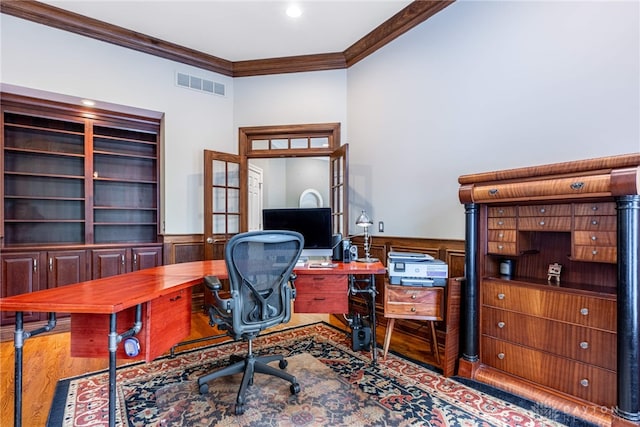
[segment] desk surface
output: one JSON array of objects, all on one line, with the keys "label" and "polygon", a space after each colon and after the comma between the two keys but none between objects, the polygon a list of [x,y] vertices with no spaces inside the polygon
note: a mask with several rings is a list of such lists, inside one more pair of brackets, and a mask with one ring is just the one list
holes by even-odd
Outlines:
[{"label": "desk surface", "polygon": [[[204,276],[213,275],[223,278],[228,277],[224,260],[212,260],[166,265],[110,277],[82,282],[75,284],[18,295],[0,299],[0,311],[26,311],[109,314],[119,312],[128,308],[201,283]],[[296,267],[294,271],[299,275],[379,274],[383,274],[387,271],[380,262],[372,263],[351,262],[346,264],[340,263],[335,267],[320,268]]]}]

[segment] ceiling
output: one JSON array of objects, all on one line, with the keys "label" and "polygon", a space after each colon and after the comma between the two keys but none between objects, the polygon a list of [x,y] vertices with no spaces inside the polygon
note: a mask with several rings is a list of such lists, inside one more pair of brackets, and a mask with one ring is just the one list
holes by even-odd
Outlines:
[{"label": "ceiling", "polygon": [[[265,0],[192,0],[188,1],[170,0],[63,0],[41,2],[60,8],[230,61],[237,61],[342,52],[411,3],[411,0],[295,0],[287,1]],[[302,9],[302,15],[295,19],[288,17],[285,12],[288,6],[294,3]]]},{"label": "ceiling", "polygon": [[[0,12],[146,53],[234,77],[339,69],[348,68],[456,1],[454,0],[184,0],[53,0],[0,1]],[[285,15],[286,7],[295,2],[302,10],[302,15],[295,21]]]}]

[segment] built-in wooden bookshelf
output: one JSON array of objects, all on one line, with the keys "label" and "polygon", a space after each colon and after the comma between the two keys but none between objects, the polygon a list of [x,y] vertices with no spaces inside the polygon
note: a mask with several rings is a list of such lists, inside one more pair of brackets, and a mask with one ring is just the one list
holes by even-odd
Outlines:
[{"label": "built-in wooden bookshelf", "polygon": [[[0,194],[3,206],[0,212],[0,241],[2,268],[0,279],[2,297],[64,285],[94,278],[103,277],[162,264],[162,244],[159,231],[159,199],[160,123],[157,118],[124,114],[11,94],[3,92],[1,104],[2,152]],[[14,320],[4,313],[0,323],[7,324]],[[32,314],[24,320],[41,320],[40,315]]]}]

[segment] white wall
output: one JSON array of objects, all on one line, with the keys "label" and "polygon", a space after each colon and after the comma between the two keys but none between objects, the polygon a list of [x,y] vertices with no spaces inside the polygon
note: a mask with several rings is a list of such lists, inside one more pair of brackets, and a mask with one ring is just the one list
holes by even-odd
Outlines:
[{"label": "white wall", "polygon": [[[1,41],[1,56],[0,75],[2,83],[162,112],[164,116],[164,140],[162,158],[163,187],[162,191],[163,217],[166,234],[199,233],[203,231],[203,149],[237,153],[237,137],[233,125],[233,79],[217,74],[58,30],[6,15],[0,13]],[[177,71],[216,81],[226,86],[226,97],[221,97],[179,87],[173,83]]]},{"label": "white wall", "polygon": [[457,178],[463,174],[628,153],[640,151],[640,126],[639,5],[637,1],[528,2],[512,1],[458,1],[348,70],[348,109],[352,214],[365,207],[375,223],[384,220],[386,235],[451,238],[464,238],[464,209],[457,199]]}]

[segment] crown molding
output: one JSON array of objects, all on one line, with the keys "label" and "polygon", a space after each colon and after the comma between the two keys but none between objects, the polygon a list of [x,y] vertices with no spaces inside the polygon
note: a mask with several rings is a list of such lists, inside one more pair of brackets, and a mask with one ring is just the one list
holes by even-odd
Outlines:
[{"label": "crown molding", "polygon": [[345,69],[366,57],[443,9],[456,0],[415,1],[410,4],[343,52],[265,59],[240,61],[234,62],[168,42],[46,4],[31,0],[0,1],[0,12],[9,15],[131,49],[232,77],[239,77],[324,70]]}]

